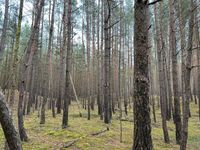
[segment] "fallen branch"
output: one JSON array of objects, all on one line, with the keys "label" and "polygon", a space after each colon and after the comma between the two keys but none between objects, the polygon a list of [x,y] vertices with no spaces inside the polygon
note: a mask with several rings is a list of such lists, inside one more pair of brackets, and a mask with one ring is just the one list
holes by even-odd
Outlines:
[{"label": "fallen branch", "polygon": [[161,0],[156,0],[150,3],[147,4],[149,5],[153,5],[157,3],[158,2],[163,1]]},{"label": "fallen branch", "polygon": [[121,121],[133,122],[133,120],[127,119],[121,119]]},{"label": "fallen branch", "polygon": [[80,117],[82,117],[82,115],[80,105],[76,91],[74,85],[71,74],[70,75],[70,79],[74,93],[76,101],[78,106],[79,112]]},{"label": "fallen branch", "polygon": [[[61,146],[59,146],[59,149],[68,148],[72,146],[81,139],[82,139],[89,136],[94,136],[98,135],[107,131],[109,131],[109,127],[106,128],[106,129],[96,133],[89,134],[83,137],[80,137],[76,139],[69,141],[65,143]],[[54,149],[56,149],[55,147]]]},{"label": "fallen branch", "polygon": [[62,148],[67,148],[73,146],[80,138],[73,140],[68,142],[64,144]]},{"label": "fallen branch", "polygon": [[90,134],[93,136],[96,136],[107,131],[109,131],[109,127],[107,127],[107,129],[94,133]]}]

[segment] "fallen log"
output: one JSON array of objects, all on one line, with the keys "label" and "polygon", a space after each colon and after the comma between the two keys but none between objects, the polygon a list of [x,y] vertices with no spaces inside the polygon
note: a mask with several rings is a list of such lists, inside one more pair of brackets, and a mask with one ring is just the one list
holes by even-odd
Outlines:
[{"label": "fallen log", "polygon": [[80,138],[73,140],[68,142],[64,144],[62,148],[67,148],[73,146]]}]

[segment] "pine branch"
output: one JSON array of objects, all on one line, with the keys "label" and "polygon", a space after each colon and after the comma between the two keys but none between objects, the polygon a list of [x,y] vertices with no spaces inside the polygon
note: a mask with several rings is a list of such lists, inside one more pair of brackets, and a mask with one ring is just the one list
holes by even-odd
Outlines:
[{"label": "pine branch", "polygon": [[156,0],[150,3],[147,4],[149,5],[153,5],[157,3],[158,2],[163,1],[161,0]]}]

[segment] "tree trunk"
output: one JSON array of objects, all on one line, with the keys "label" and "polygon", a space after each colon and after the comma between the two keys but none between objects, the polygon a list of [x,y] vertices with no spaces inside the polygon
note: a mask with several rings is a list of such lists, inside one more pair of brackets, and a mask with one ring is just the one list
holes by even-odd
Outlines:
[{"label": "tree trunk", "polygon": [[[63,88],[64,90],[63,86],[64,74],[64,56],[66,41],[67,37],[66,39],[66,26],[67,28],[66,23],[66,4],[64,4],[64,7],[62,19],[62,23],[61,30],[63,25],[63,37],[62,37],[63,39],[63,43],[61,42],[62,40],[60,40],[60,44],[62,43],[62,46],[60,46],[60,68],[59,66],[60,71],[59,86],[59,94],[57,104],[57,113],[60,114],[61,112],[61,106],[63,98],[63,90],[64,92]],[[60,33],[60,39],[61,37],[61,31]],[[64,3],[66,3],[65,0]]]},{"label": "tree trunk", "polygon": [[[22,0],[20,0],[20,7],[18,19],[18,23],[16,37],[16,41],[14,51],[13,62],[13,87],[12,85],[13,94],[15,93],[14,91],[16,87],[15,84],[16,84],[15,81],[15,76],[14,74],[16,74],[16,66],[18,58],[17,59],[17,54],[18,52],[20,39],[21,29],[22,16],[23,10],[23,5],[24,1]],[[20,98],[19,96],[18,109],[18,124],[20,139],[23,141],[27,141],[28,139],[27,135],[24,128],[23,117],[23,98],[21,98],[22,94],[21,93],[19,94]]]},{"label": "tree trunk", "polygon": [[11,150],[22,150],[22,144],[18,134],[12,122],[12,120],[9,113],[9,110],[5,102],[3,101],[5,100],[3,95],[4,94],[0,93],[0,119],[1,117],[0,121],[5,137],[8,144],[8,146],[10,149]]},{"label": "tree trunk", "polygon": [[9,0],[5,0],[5,8],[4,17],[3,26],[0,42],[0,62],[2,62],[4,49],[5,48],[5,44],[7,33],[7,26],[9,18],[8,19],[9,12],[8,14],[9,6]]},{"label": "tree trunk", "polygon": [[110,36],[109,32],[110,28],[109,26],[111,14],[110,11],[111,8],[110,7],[111,4],[109,0],[107,0],[106,3],[106,5],[104,5],[104,41],[105,45],[104,52],[104,123],[108,124],[109,123],[111,118],[110,119],[109,103],[111,97],[110,92],[110,67],[111,69],[110,62],[110,56],[111,52],[110,43]]},{"label": "tree trunk", "polygon": [[90,14],[90,1],[88,0],[86,0],[86,23],[87,21],[86,30],[86,43],[87,47],[86,45],[87,49],[87,104],[88,114],[87,119],[90,120],[90,112],[91,94],[90,79],[91,75],[90,77],[91,73],[90,75],[90,19],[91,21],[90,17],[91,19]]},{"label": "tree trunk", "polygon": [[188,137],[188,128],[189,112],[190,94],[191,89],[190,86],[191,68],[192,51],[193,37],[194,18],[194,13],[193,8],[194,10],[194,4],[193,0],[190,0],[190,10],[189,27],[189,33],[188,37],[187,54],[186,60],[185,77],[185,86],[186,98],[184,102],[183,116],[182,133],[182,139],[180,147],[180,150],[186,150],[187,141]]},{"label": "tree trunk", "polygon": [[[26,47],[25,59],[21,67],[21,73],[22,71],[21,78],[19,84],[19,100],[18,107],[22,107],[24,97],[25,87],[27,81],[26,80],[28,76],[29,78],[30,72],[30,66],[31,66],[34,55],[37,50],[38,43],[39,31],[39,27],[41,15],[41,12],[44,4],[44,0],[38,0],[36,6],[36,10],[35,10],[37,13],[34,20],[34,24],[31,30],[31,33],[27,48]],[[18,108],[19,120],[19,125],[20,123],[19,130],[24,131],[23,126],[23,112],[19,112],[24,110],[21,109],[23,108]]]},{"label": "tree trunk", "polygon": [[[157,7],[155,4],[154,8],[155,18],[156,31],[157,39],[157,50],[158,64],[159,74],[160,92],[160,99],[161,109],[162,125],[164,137],[164,141],[167,143],[169,143],[169,138],[166,119],[167,112],[166,114],[165,95],[165,91],[164,84],[165,80],[164,76],[165,72],[164,71],[164,67],[163,63],[164,59],[163,55],[164,51],[164,47],[163,43],[164,43],[162,35],[162,29],[161,24],[162,26],[162,19],[160,16],[160,30],[158,30],[159,26],[158,28],[157,11]],[[160,14],[162,11],[162,7],[160,4]]]},{"label": "tree trunk", "polygon": [[179,144],[180,144],[181,140],[181,118],[180,105],[180,101],[178,91],[178,74],[177,61],[176,44],[175,26],[175,14],[174,10],[175,0],[169,0],[169,35],[169,47],[172,54],[172,70],[173,84],[174,102],[174,121],[176,129],[176,143]]},{"label": "tree trunk", "polygon": [[[40,120],[40,124],[44,124],[45,122],[45,106],[48,98],[50,94],[50,82],[51,78],[49,74],[51,74],[51,63],[52,47],[52,42],[53,34],[54,18],[54,14],[55,4],[55,0],[53,0],[53,5],[52,9],[51,20],[49,32],[49,33],[48,50],[46,60],[46,66],[44,74],[44,85],[43,85],[45,90],[44,91],[43,99],[42,104]],[[50,105],[51,107],[51,102]]]},{"label": "tree trunk", "polygon": [[98,0],[98,9],[97,22],[97,26],[98,24],[97,29],[97,81],[98,79],[97,84],[97,99],[98,111],[98,115],[102,114],[101,113],[101,109],[100,96],[100,86],[101,85],[100,81],[101,83],[100,76],[101,78],[100,73],[100,68],[101,70],[100,65],[100,33],[99,35],[100,29],[100,25],[99,27],[100,19],[100,0]]},{"label": "tree trunk", "polygon": [[150,116],[149,95],[149,91],[148,64],[148,60],[149,60],[148,56],[149,52],[148,47],[148,17],[147,19],[148,6],[147,1],[144,1],[138,0],[136,1],[135,2],[135,11],[134,42],[135,56],[134,65],[135,63],[134,70],[134,132],[133,145],[132,149],[135,150],[139,150],[143,149],[148,150],[152,150],[153,148],[151,134],[151,121]]},{"label": "tree trunk", "polygon": [[[199,26],[197,14],[197,12],[196,10],[195,17],[195,31],[197,42],[198,51],[197,52],[197,60],[199,61],[197,61],[199,66],[200,66],[200,41],[199,30]],[[197,87],[197,91],[198,95],[197,93],[198,100],[199,112],[199,122],[200,120],[200,67],[198,67],[197,72],[198,70],[197,78],[199,79],[197,81],[199,82],[196,83],[198,88]]]},{"label": "tree trunk", "polygon": [[68,111],[70,95],[70,78],[71,62],[72,55],[71,48],[71,39],[72,35],[71,31],[72,27],[71,21],[72,15],[72,0],[69,0],[68,3],[68,12],[66,20],[67,19],[67,48],[66,65],[66,73],[65,90],[65,94],[63,110],[62,127],[63,128],[67,128],[68,126]]}]

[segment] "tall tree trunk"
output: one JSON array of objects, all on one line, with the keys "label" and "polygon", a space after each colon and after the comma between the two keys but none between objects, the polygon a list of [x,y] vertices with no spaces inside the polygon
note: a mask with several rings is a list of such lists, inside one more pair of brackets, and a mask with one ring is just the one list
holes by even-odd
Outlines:
[{"label": "tall tree trunk", "polygon": [[99,116],[101,114],[101,110],[100,95],[100,86],[101,84],[100,81],[101,83],[100,76],[101,78],[100,73],[100,68],[101,70],[100,65],[100,33],[99,35],[100,29],[100,25],[99,27],[100,19],[100,0],[98,0],[98,9],[97,22],[97,26],[98,24],[97,29],[97,98],[98,112]]},{"label": "tall tree trunk", "polygon": [[87,119],[90,120],[90,111],[91,95],[90,79],[91,74],[90,71],[90,19],[91,21],[90,12],[91,9],[90,4],[91,3],[90,0],[86,0],[86,20],[87,24],[86,29],[86,38],[87,44],[86,42],[87,47],[86,45],[87,49],[87,103],[88,101],[87,105],[88,113]]},{"label": "tall tree trunk", "polygon": [[135,16],[134,21],[135,19],[134,34],[134,44],[135,54],[134,65],[135,63],[134,70],[134,123],[134,132],[133,145],[132,149],[134,150],[138,150],[142,149],[149,150],[153,149],[151,133],[151,121],[150,116],[149,95],[149,88],[148,67],[148,60],[149,60],[148,56],[149,52],[148,47],[148,20],[147,16],[148,10],[148,1],[144,1],[139,0],[135,1]]},{"label": "tall tree trunk", "polygon": [[104,6],[104,41],[105,45],[104,54],[104,87],[104,123],[108,124],[109,123],[111,118],[110,117],[109,106],[109,102],[111,97],[110,92],[110,68],[111,70],[110,61],[110,56],[111,52],[110,41],[111,43],[109,31],[110,30],[109,23],[110,23],[111,11],[110,13],[111,9],[110,6],[111,4],[109,0],[107,0],[105,5]]},{"label": "tall tree trunk", "polygon": [[[185,41],[186,43],[185,38],[184,22],[183,18],[184,20],[183,15],[183,8],[182,4],[183,5],[181,0],[178,1],[179,11],[179,32],[180,36],[181,52],[181,63],[182,61],[181,66],[181,84],[182,103],[183,104],[185,100],[185,82],[184,84],[185,80],[184,76],[185,68]],[[182,108],[183,111],[184,107],[184,105]]]},{"label": "tall tree trunk", "polygon": [[72,57],[71,46],[71,39],[72,35],[71,31],[72,27],[71,21],[72,15],[72,0],[69,0],[68,3],[68,12],[66,20],[67,18],[67,48],[66,65],[66,73],[65,90],[65,94],[63,110],[62,127],[63,128],[67,128],[68,124],[68,111],[70,96],[70,78],[71,62]]},{"label": "tall tree trunk", "polygon": [[[40,124],[44,124],[45,122],[45,107],[48,97],[50,93],[49,90],[50,92],[50,84],[51,76],[50,78],[51,74],[51,62],[52,48],[52,42],[53,34],[54,18],[55,2],[57,1],[53,0],[53,5],[52,9],[51,20],[49,32],[49,33],[48,50],[46,60],[46,66],[44,76],[44,85],[43,85],[45,89],[44,92],[43,100],[42,102],[41,113],[40,120]],[[50,73],[50,76],[47,75],[49,75]]]},{"label": "tall tree trunk", "polygon": [[175,14],[174,10],[175,0],[169,0],[169,47],[172,54],[172,70],[173,84],[174,102],[174,121],[176,129],[176,143],[179,144],[180,144],[181,140],[181,119],[180,102],[178,90],[178,74],[177,61],[176,44],[175,26]]},{"label": "tall tree trunk", "polygon": [[7,33],[8,18],[9,12],[8,14],[9,6],[9,0],[5,0],[5,8],[4,17],[3,26],[0,42],[0,62],[2,62],[4,49],[5,48],[5,44]]},{"label": "tall tree trunk", "polygon": [[[198,59],[197,63],[198,61],[198,66],[200,66],[200,41],[199,30],[199,26],[197,14],[197,12],[196,10],[195,17],[195,33],[197,41],[197,48],[198,46],[197,53],[197,61]],[[198,80],[197,85],[198,89],[197,87],[197,91],[198,95],[197,93],[198,99],[199,113],[199,122],[200,120],[200,67],[198,67],[197,72],[198,70],[197,79],[198,77],[197,82]]]},{"label": "tall tree trunk", "polygon": [[191,69],[192,69],[191,66],[192,53],[193,37],[194,18],[194,4],[193,0],[190,0],[190,10],[189,27],[189,33],[188,37],[187,54],[186,60],[185,77],[185,86],[186,98],[184,102],[183,116],[182,133],[182,139],[181,143],[180,150],[186,150],[187,141],[188,137],[188,128],[189,112],[190,94],[191,88],[190,90],[190,85]]},{"label": "tall tree trunk", "polygon": [[24,96],[25,91],[26,79],[30,74],[30,66],[31,66],[34,55],[37,50],[38,43],[39,31],[39,27],[41,15],[41,12],[44,4],[44,0],[38,0],[36,4],[36,11],[37,13],[34,20],[34,24],[31,30],[31,33],[27,48],[26,47],[25,59],[21,67],[21,72],[22,72],[19,84],[19,94],[18,113],[19,127],[19,131],[20,129],[22,133],[23,132],[22,134],[26,135],[25,134],[23,125],[23,112],[22,107]]},{"label": "tall tree trunk", "polygon": [[93,54],[92,59],[92,77],[91,75],[92,81],[92,86],[91,90],[92,88],[91,95],[92,93],[91,105],[91,109],[94,110],[95,98],[96,83],[95,80],[96,82],[95,78],[96,80],[95,75],[95,64],[96,58],[96,54],[95,50],[96,52],[95,41],[95,27],[96,29],[95,24],[95,15],[96,15],[95,13],[96,9],[95,5],[95,1],[93,1],[92,4],[93,9],[92,10],[92,56]]},{"label": "tall tree trunk", "polygon": [[[160,29],[159,31],[157,16],[157,7],[155,4],[154,8],[155,18],[156,29],[157,43],[157,53],[158,61],[159,75],[160,91],[160,99],[161,109],[162,125],[164,137],[164,141],[167,143],[169,143],[169,138],[167,126],[166,117],[167,112],[166,114],[165,95],[165,91],[164,84],[165,80],[164,75],[165,74],[164,69],[163,61],[164,61],[163,53],[164,49],[162,33],[162,26],[161,28],[162,22],[162,17],[160,17]],[[161,11],[162,7],[160,3],[160,5],[160,12],[163,12]]]},{"label": "tall tree trunk", "polygon": [[[20,38],[21,30],[21,26],[23,10],[23,5],[24,1],[22,0],[20,0],[20,6],[18,19],[18,23],[16,37],[16,41],[14,50],[13,65],[13,73],[15,74],[16,72],[17,57],[17,55],[19,47]],[[23,99],[19,99],[18,106],[18,126],[20,138],[23,141],[27,141],[28,139],[28,137],[26,133],[24,128],[23,117],[23,108],[22,103],[23,105]],[[13,89],[12,89],[14,93],[15,87],[15,75],[12,75],[14,76],[13,81]]]},{"label": "tall tree trunk", "polygon": [[63,43],[61,42],[62,40],[60,40],[60,44],[62,43],[62,46],[60,46],[60,68],[59,66],[60,71],[59,86],[59,95],[57,103],[57,113],[60,114],[61,112],[61,106],[63,98],[63,90],[64,92],[63,88],[64,90],[63,86],[64,74],[64,56],[65,52],[66,40],[67,39],[66,36],[67,36],[66,33],[66,26],[67,28],[66,23],[66,1],[64,1],[64,7],[62,19],[63,33],[63,37],[61,37],[61,31],[60,34],[60,38],[63,38]]}]

